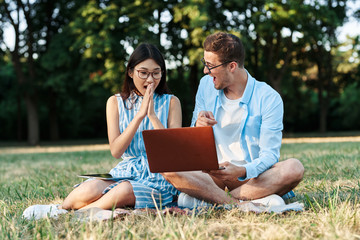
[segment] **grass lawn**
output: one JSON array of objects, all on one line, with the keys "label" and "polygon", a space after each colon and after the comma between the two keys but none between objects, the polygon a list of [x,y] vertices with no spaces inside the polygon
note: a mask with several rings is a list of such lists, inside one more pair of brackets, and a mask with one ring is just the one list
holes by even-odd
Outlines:
[{"label": "grass lawn", "polygon": [[295,200],[305,203],[305,211],[301,213],[290,212],[282,215],[245,213],[240,212],[235,209],[229,211],[223,210],[210,210],[207,214],[195,215],[158,215],[149,213],[140,215],[130,215],[113,221],[101,222],[82,222],[75,218],[73,214],[66,214],[57,219],[45,219],[38,221],[27,221],[22,219],[21,215],[24,209],[33,204],[39,204],[60,203],[71,190],[73,185],[82,181],[77,175],[83,173],[108,172],[118,161],[112,158],[109,151],[46,153],[22,154],[0,154],[0,239],[360,239],[360,142],[344,142],[342,143],[310,143],[284,144],[281,151],[281,159],[293,157],[300,159],[303,163],[306,170],[304,179],[295,190],[297,196]]}]

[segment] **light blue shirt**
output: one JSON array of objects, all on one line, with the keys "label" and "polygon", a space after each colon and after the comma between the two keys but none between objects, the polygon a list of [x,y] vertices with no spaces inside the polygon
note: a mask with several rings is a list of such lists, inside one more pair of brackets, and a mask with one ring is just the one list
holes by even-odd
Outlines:
[{"label": "light blue shirt", "polygon": [[[247,71],[248,77],[247,84],[241,100],[238,106],[243,109],[243,115],[240,124],[240,146],[244,159],[247,163],[242,166],[246,168],[246,177],[242,178],[238,178],[240,182],[251,178],[255,178],[279,161],[283,126],[283,103],[279,94],[266,83],[257,81]],[[198,115],[200,111],[211,111],[215,116],[221,105],[220,94],[221,90],[214,89],[213,78],[207,74],[201,79],[196,96],[195,108],[193,114],[191,126],[195,125]]]}]

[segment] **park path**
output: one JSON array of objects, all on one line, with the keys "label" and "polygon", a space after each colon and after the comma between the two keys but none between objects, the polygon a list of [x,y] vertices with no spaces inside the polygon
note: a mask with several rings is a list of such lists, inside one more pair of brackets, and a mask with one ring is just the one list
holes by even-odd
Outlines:
[{"label": "park path", "polygon": [[[43,153],[66,152],[90,151],[109,150],[109,144],[89,144],[87,145],[82,145],[60,146],[44,146],[22,147],[0,147],[0,154],[31,153]],[[282,142],[283,144],[300,143],[310,143],[333,142],[360,142],[360,136],[347,136],[345,137],[315,137],[293,138],[284,138]]]}]

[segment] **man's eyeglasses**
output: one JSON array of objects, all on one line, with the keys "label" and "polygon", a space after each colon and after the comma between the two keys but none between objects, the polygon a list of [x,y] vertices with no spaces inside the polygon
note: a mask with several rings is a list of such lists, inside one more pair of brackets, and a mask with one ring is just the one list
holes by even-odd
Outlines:
[{"label": "man's eyeglasses", "polygon": [[227,61],[221,64],[217,65],[213,67],[209,67],[206,63],[203,57],[201,60],[201,61],[206,68],[207,68],[209,72],[205,74],[211,74],[211,70],[221,66],[227,64],[231,62],[234,62],[232,61]]},{"label": "man's eyeglasses", "polygon": [[155,79],[160,79],[162,76],[162,71],[156,71],[150,72],[145,70],[141,70],[135,69],[138,73],[139,78],[146,80],[150,75],[150,73],[154,80]]}]

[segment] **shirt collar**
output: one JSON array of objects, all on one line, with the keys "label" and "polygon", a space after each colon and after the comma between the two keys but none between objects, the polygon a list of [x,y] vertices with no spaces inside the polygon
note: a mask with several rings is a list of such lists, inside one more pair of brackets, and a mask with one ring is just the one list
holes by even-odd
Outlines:
[{"label": "shirt collar", "polygon": [[[250,100],[253,93],[254,88],[255,84],[255,79],[250,75],[246,69],[245,70],[247,74],[247,78],[248,77],[245,89],[243,95],[241,99],[241,103],[248,104]],[[218,94],[218,98],[220,101],[220,93],[223,92],[223,88],[222,90],[218,90],[217,96]]]},{"label": "shirt collar", "polygon": [[255,79],[250,75],[246,69],[244,70],[246,71],[248,78],[247,83],[245,88],[244,93],[242,97],[242,101],[241,102],[245,104],[248,104],[252,96],[255,84]]}]

